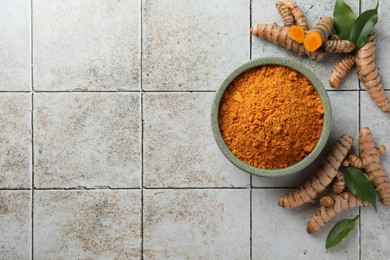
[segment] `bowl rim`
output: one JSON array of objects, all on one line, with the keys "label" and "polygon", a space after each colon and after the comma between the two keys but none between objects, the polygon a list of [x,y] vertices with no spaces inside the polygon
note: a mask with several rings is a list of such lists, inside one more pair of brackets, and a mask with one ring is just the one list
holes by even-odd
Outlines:
[{"label": "bowl rim", "polygon": [[[255,59],[243,64],[229,74],[216,91],[212,104],[210,117],[212,130],[214,138],[218,146],[224,155],[229,161],[242,170],[253,175],[264,177],[275,177],[291,175],[302,170],[308,166],[320,155],[326,144],[330,135],[331,123],[331,117],[332,111],[329,97],[325,88],[317,76],[310,70],[298,62],[287,58],[275,57],[264,57]],[[306,156],[301,160],[285,168],[271,169],[263,169],[255,167],[244,162],[237,158],[230,150],[225,143],[220,132],[219,121],[219,112],[220,102],[225,91],[234,79],[245,71],[262,65],[279,65],[288,67],[302,74],[309,80],[320,97],[324,108],[323,124],[320,137],[313,151]]]}]

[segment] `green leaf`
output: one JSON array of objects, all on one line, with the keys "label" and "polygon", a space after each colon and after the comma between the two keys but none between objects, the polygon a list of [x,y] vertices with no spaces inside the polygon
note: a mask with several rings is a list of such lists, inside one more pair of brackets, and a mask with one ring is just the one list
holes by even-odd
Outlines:
[{"label": "green leaf", "polygon": [[361,48],[367,41],[368,35],[373,31],[374,27],[378,20],[378,13],[377,11],[379,2],[377,5],[375,9],[368,10],[362,13],[356,20],[352,27],[350,37],[350,41],[352,41],[355,45],[357,50]]},{"label": "green leaf", "polygon": [[367,179],[367,178],[361,170],[354,167],[342,167],[341,170],[344,174],[344,177],[346,185],[349,191],[361,199],[368,202],[373,205],[376,210],[376,193],[370,180]]},{"label": "green leaf", "polygon": [[355,15],[349,5],[348,5],[342,0],[336,0],[336,2],[333,13],[334,26],[337,34],[344,40],[348,40],[350,39],[351,31],[352,27],[355,22]]},{"label": "green leaf", "polygon": [[351,219],[345,219],[338,222],[330,231],[327,237],[326,242],[326,249],[328,249],[335,246],[341,242],[353,229],[356,221],[359,217],[359,215],[358,214],[355,218]]}]

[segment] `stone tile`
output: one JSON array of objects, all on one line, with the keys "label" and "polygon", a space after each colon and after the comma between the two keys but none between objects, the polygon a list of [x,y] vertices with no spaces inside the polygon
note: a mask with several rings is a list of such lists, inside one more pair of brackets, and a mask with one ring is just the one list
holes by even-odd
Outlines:
[{"label": "stone tile", "polygon": [[63,191],[36,191],[34,195],[34,258],[39,259],[140,259],[141,253],[141,190],[123,190]]},{"label": "stone tile", "polygon": [[0,239],[0,251],[1,259],[31,259],[31,191],[6,191],[2,190],[0,193],[0,230],[1,234]]},{"label": "stone tile", "polygon": [[40,188],[59,187],[65,188],[70,187],[84,186],[88,187],[107,186],[120,188],[140,187],[140,151],[141,147],[140,138],[140,99],[138,94],[123,93],[119,94],[111,93],[41,93],[34,96],[34,135],[35,185]]},{"label": "stone tile", "polygon": [[0,45],[0,91],[27,91],[31,90],[31,80],[30,29],[30,21],[31,17],[30,10],[30,0],[3,0],[0,4],[0,26],[1,30]]},{"label": "stone tile", "polygon": [[[252,37],[252,59],[268,56],[272,56],[285,57],[294,60],[311,69],[319,78],[327,89],[331,89],[328,83],[329,77],[334,65],[341,57],[341,56],[334,54],[327,55],[325,59],[319,62],[313,61],[306,57],[301,57],[280,47],[276,46],[269,42],[259,39],[256,37]],[[252,5],[252,24],[256,24],[271,23],[275,22],[281,26],[283,24],[280,16],[275,6],[275,1],[267,1],[267,3],[261,0],[253,0]],[[299,1],[298,4],[304,12],[310,26],[314,25],[322,16],[333,16],[333,10],[335,1],[331,0],[326,0],[314,3],[311,1]],[[356,74],[356,70],[352,70],[339,87],[341,89],[358,89],[358,80]],[[347,1],[353,10],[357,13],[359,2],[358,0],[351,1]]]},{"label": "stone tile", "polygon": [[388,208],[384,207],[378,199],[377,204],[377,212],[372,208],[363,208],[361,211],[361,259],[390,259],[390,231],[389,233],[390,226],[390,214],[388,214]]},{"label": "stone tile", "polygon": [[6,188],[10,189],[15,188],[27,188],[31,187],[31,94],[26,94],[22,93],[14,94],[9,93],[5,94],[0,94],[0,188]]},{"label": "stone tile", "polygon": [[54,0],[34,0],[33,45],[34,49],[34,86],[36,90],[54,91],[75,90],[96,90],[100,91],[113,90],[139,90],[140,58],[139,1],[117,1],[95,0],[82,1],[78,0],[64,1]]},{"label": "stone tile", "polygon": [[212,134],[210,122],[210,108],[214,93],[145,93],[144,98],[144,186],[149,187],[240,187],[250,184],[249,175],[239,170],[227,160],[217,146]]},{"label": "stone tile", "polygon": [[316,206],[305,205],[294,209],[286,209],[280,208],[277,204],[278,199],[289,190],[274,190],[270,189],[266,190],[254,189],[252,199],[252,255],[253,259],[335,259],[358,259],[359,247],[358,225],[356,224],[355,229],[338,246],[331,249],[326,252],[325,247],[325,243],[327,235],[332,227],[339,221],[346,218],[352,218],[358,214],[358,209],[354,209],[350,211],[341,213],[328,223],[323,229],[312,235],[307,234],[306,229],[306,224],[316,209]]},{"label": "stone tile", "polygon": [[332,128],[328,143],[323,152],[313,163],[310,167],[294,175],[284,177],[272,178],[264,178],[253,176],[252,183],[254,187],[295,187],[301,184],[310,176],[314,173],[328,152],[332,144],[336,142],[337,139],[343,135],[351,135],[355,140],[353,151],[357,151],[358,118],[359,111],[358,98],[358,91],[329,91],[328,94],[331,102],[332,110]]},{"label": "stone tile", "polygon": [[144,192],[144,259],[151,259],[249,259],[250,250],[249,203],[249,190],[238,189],[234,190],[202,190],[198,189],[186,190],[146,190]]},{"label": "stone tile", "polygon": [[249,60],[249,0],[233,0],[221,1],[217,0],[201,1],[183,1],[179,0],[169,1],[159,1],[143,0],[143,89],[148,90],[215,90],[233,69]]},{"label": "stone tile", "polygon": [[[390,54],[388,51],[388,47],[390,43],[390,34],[388,33],[390,30],[390,22],[389,24],[390,15],[388,11],[390,7],[390,2],[386,1],[381,1],[378,10],[378,22],[375,26],[375,30],[377,38],[376,45],[376,61],[378,68],[381,73],[383,83],[386,89],[390,89],[390,75],[387,73],[390,69]],[[362,12],[376,7],[376,1],[366,0],[361,0],[361,8]]]}]

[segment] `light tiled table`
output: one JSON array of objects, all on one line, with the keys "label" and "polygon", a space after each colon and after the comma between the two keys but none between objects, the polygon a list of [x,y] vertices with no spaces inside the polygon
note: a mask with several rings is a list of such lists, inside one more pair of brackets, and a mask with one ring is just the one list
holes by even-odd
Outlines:
[{"label": "light tiled table", "polygon": [[[0,234],[0,259],[161,259],[165,258],[184,259],[390,259],[390,210],[379,206],[378,213],[371,209],[357,209],[344,213],[340,218],[362,214],[357,227],[343,244],[327,253],[324,247],[326,234],[337,219],[315,235],[306,235],[305,224],[316,207],[308,206],[290,210],[279,208],[276,203],[280,195],[299,184],[313,172],[316,164],[300,175],[276,179],[252,177],[231,165],[218,149],[211,134],[209,112],[215,89],[231,70],[250,59],[267,56],[282,56],[297,60],[313,70],[326,86],[329,72],[337,57],[332,57],[320,63],[299,57],[249,35],[250,24],[281,22],[273,1],[257,0],[203,0],[199,1],[175,0],[168,1],[150,0],[0,0]],[[333,110],[333,123],[330,143],[344,133],[356,137],[360,127],[371,126],[378,143],[390,146],[390,118],[375,107],[365,91],[361,89],[355,73],[351,73],[337,91],[327,87]],[[390,43],[388,15],[389,2],[381,1],[379,19],[376,29],[378,36],[378,64],[390,97],[390,53],[385,49]],[[311,24],[321,16],[332,15],[334,0],[320,1],[299,1]],[[359,5],[363,10],[373,7],[372,0],[348,1],[357,13]],[[383,156],[385,168],[390,169],[390,156]]]}]

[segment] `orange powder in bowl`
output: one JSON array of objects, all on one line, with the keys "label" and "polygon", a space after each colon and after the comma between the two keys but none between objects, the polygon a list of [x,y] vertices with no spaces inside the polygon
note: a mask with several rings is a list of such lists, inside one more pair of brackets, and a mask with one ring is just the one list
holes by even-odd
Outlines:
[{"label": "orange powder in bowl", "polygon": [[301,74],[287,67],[278,65],[264,65],[246,71],[234,79],[223,95],[219,110],[219,124],[222,136],[227,146],[237,158],[253,166],[264,169],[284,168],[302,159],[313,150],[321,134],[324,111],[320,98],[308,79]]}]

